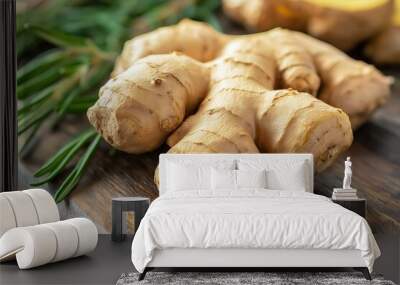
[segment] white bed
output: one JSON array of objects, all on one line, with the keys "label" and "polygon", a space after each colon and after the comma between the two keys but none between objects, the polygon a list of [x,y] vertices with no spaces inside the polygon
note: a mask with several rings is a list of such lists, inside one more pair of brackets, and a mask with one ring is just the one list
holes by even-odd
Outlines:
[{"label": "white bed", "polygon": [[[142,273],[140,279],[144,278],[145,272],[154,267],[281,267],[352,267],[361,269],[368,279],[375,259],[381,254],[367,223],[362,217],[332,202],[328,198],[313,194],[313,159],[311,154],[202,154],[194,155],[160,154],[159,183],[160,197],[153,202],[141,223],[132,243],[132,261],[137,270]],[[208,167],[214,167],[228,173],[235,173],[235,183],[239,184],[239,172],[247,174],[250,185],[257,179],[258,168],[267,170],[265,187],[237,188],[221,187],[217,189],[214,181],[209,185],[204,183],[209,179],[216,180],[217,174],[208,175]],[[192,178],[187,169],[198,168],[199,172]],[[184,167],[171,171],[178,164]],[[292,189],[278,189],[284,187]]]}]

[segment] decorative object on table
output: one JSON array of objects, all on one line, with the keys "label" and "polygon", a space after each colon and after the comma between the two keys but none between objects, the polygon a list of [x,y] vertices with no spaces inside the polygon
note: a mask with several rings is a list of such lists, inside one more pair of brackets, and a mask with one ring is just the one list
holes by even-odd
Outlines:
[{"label": "decorative object on table", "polygon": [[343,189],[353,189],[351,188],[352,170],[352,163],[349,156],[346,160],[345,163],[344,179],[343,182]]},{"label": "decorative object on table", "polygon": [[112,241],[121,241],[125,239],[126,235],[133,235],[139,226],[140,222],[144,216],[150,204],[150,199],[143,197],[120,197],[112,199]]},{"label": "decorative object on table", "polygon": [[[246,285],[257,284],[273,285],[278,284],[286,284],[290,285],[303,284],[324,284],[328,285],[345,284],[359,285],[370,284],[370,282],[365,280],[360,272],[149,272],[146,280],[138,281],[138,273],[123,273],[115,285],[155,284],[161,285],[190,284],[196,279],[197,284],[211,284],[215,285],[236,284]],[[378,285],[396,285],[391,280],[384,280],[383,276],[379,275],[373,274],[373,284]]]},{"label": "decorative object on table", "polygon": [[72,219],[39,225],[24,227],[16,227],[6,232],[0,239],[0,261],[4,261],[16,258],[18,265],[20,269],[27,269],[55,262],[74,257],[80,256],[92,251],[97,246],[98,233],[95,225],[89,220],[85,218],[74,218]]},{"label": "decorative object on table", "polygon": [[40,189],[28,189],[30,190],[7,192],[0,193],[0,212],[1,216],[0,231],[0,262],[16,259],[20,269],[27,269],[77,256],[83,255],[93,250],[97,244],[98,234],[97,229],[93,222],[85,218],[76,218],[60,221],[59,212],[54,200],[47,191]]},{"label": "decorative object on table", "polygon": [[352,158],[348,157],[347,158],[344,164],[345,164],[344,176],[343,183],[343,188],[334,188],[332,196],[333,201],[334,200],[354,200],[358,199],[357,192],[357,190],[351,187],[352,173],[352,164],[351,159]]},{"label": "decorative object on table", "polygon": [[357,189],[348,189],[338,188],[334,188],[332,196],[333,201],[334,200],[353,200],[358,199],[357,193]]},{"label": "decorative object on table", "polygon": [[332,199],[333,202],[342,206],[343,207],[356,213],[364,218],[366,218],[366,199],[362,199],[359,198],[350,200],[346,199]]},{"label": "decorative object on table", "polygon": [[60,218],[57,206],[53,198],[47,191],[40,189],[28,189],[30,190],[6,192],[0,193],[0,215],[1,219],[0,228],[0,237],[9,230],[16,227],[20,227],[31,226],[39,224],[55,222],[60,220]]}]

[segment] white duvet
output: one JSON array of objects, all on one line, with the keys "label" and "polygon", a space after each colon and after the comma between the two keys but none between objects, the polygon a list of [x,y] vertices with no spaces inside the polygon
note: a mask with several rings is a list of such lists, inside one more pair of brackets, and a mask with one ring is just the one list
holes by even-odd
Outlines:
[{"label": "white duvet", "polygon": [[176,248],[243,248],[338,249],[359,249],[367,267],[372,271],[374,260],[381,254],[366,219],[332,202],[328,198],[310,193],[295,191],[274,191],[262,189],[251,189],[231,192],[220,192],[217,197],[210,193],[194,191],[188,191],[166,194],[156,199],[152,204],[141,222],[132,244],[132,261],[136,269],[141,273],[152,258],[155,249]]}]

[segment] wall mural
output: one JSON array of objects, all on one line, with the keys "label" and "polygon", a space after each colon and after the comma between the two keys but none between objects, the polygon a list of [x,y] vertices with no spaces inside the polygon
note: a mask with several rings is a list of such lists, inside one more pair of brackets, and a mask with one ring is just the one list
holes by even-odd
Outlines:
[{"label": "wall mural", "polygon": [[[113,232],[116,240],[123,231],[131,232],[134,219],[129,209],[143,208],[143,216],[150,202],[158,197],[159,154],[226,153],[313,153],[315,174],[314,193],[340,200],[339,204],[365,216],[380,245],[382,236],[392,236],[396,241],[400,232],[400,92],[399,78],[400,38],[400,1],[381,0],[365,1],[280,1],[258,0],[248,6],[248,1],[157,1],[69,1],[27,0],[16,2],[16,53],[18,65],[16,81],[19,189],[43,188],[49,191],[60,208],[61,217],[85,215],[95,223],[100,233],[112,233],[113,203],[119,219],[129,224]],[[350,206],[347,200],[360,198],[360,204]],[[377,266],[385,269],[386,257]],[[1,112],[8,118],[14,116],[10,113]]]}]

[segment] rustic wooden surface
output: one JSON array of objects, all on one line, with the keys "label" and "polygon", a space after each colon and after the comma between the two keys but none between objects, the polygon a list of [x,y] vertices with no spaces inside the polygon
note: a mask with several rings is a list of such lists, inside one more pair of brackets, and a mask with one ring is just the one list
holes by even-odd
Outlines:
[{"label": "rustic wooden surface", "polygon": [[[370,121],[354,133],[354,142],[350,149],[345,153],[326,171],[317,175],[315,179],[315,193],[327,196],[331,196],[332,189],[341,185],[342,181],[345,156],[351,156],[353,161],[353,186],[359,190],[359,196],[367,198],[367,218],[375,232],[400,232],[400,84],[398,79],[393,88],[392,96],[387,104],[377,112]],[[107,232],[111,231],[111,198],[122,196],[144,196],[153,199],[158,196],[158,192],[153,182],[153,174],[158,162],[158,154],[167,150],[165,146],[157,152],[141,155],[131,155],[119,152],[111,154],[107,147],[103,146],[93,159],[84,178],[66,203],[66,208],[77,207],[85,213],[98,224],[104,227]],[[77,127],[82,122],[70,122],[58,130],[43,137],[30,157],[23,160],[24,166],[33,171],[75,132]],[[397,74],[392,70],[384,70],[388,74]]]}]

